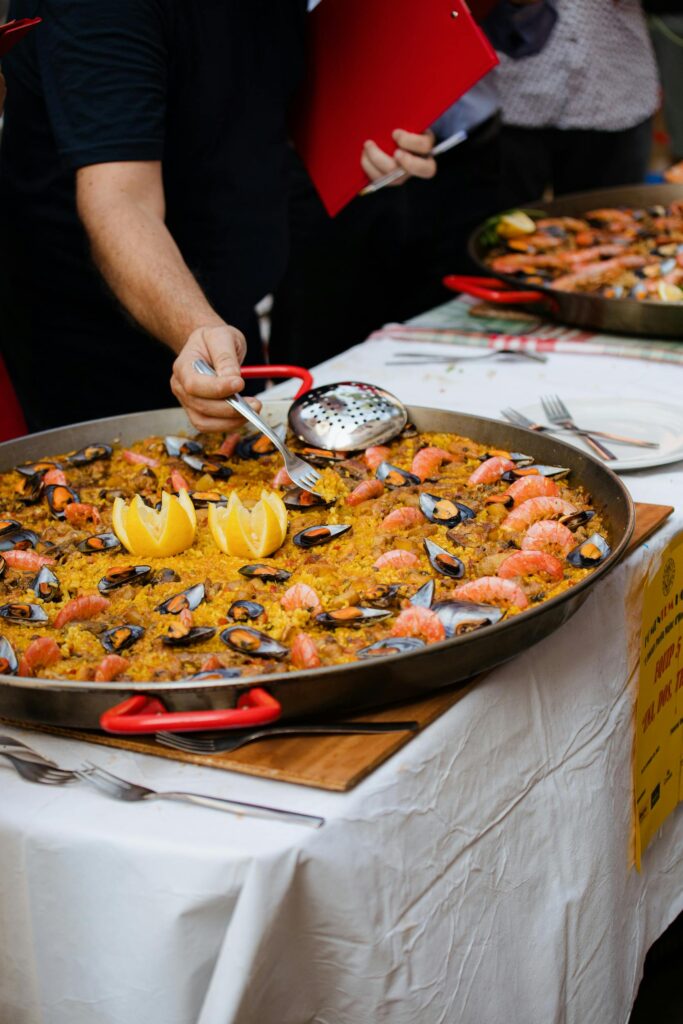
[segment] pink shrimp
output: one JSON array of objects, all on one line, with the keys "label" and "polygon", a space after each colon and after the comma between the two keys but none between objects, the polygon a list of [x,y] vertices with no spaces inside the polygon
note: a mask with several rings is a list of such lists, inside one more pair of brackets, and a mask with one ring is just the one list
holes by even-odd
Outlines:
[{"label": "pink shrimp", "polygon": [[226,435],[221,445],[217,450],[217,453],[229,458],[233,455],[237,445],[241,439],[241,433],[232,433]]},{"label": "pink shrimp", "polygon": [[32,677],[37,669],[48,667],[61,659],[61,653],[55,639],[48,637],[38,637],[31,641],[21,657],[18,668],[18,675],[28,677]]},{"label": "pink shrimp", "polygon": [[33,551],[15,549],[3,552],[1,556],[9,567],[19,570],[30,571],[38,571],[42,566],[55,564],[55,560],[47,556],[41,555]]},{"label": "pink shrimp", "polygon": [[539,520],[544,519],[556,519],[562,516],[572,514],[577,511],[576,507],[564,500],[557,497],[536,497],[524,501],[510,512],[502,524],[502,529],[511,532],[522,532]]},{"label": "pink shrimp", "polygon": [[576,545],[576,540],[573,534],[564,524],[551,520],[542,520],[529,527],[522,540],[521,546],[524,551],[532,550],[544,552],[558,556],[565,557]]},{"label": "pink shrimp", "polygon": [[293,487],[293,482],[285,467],[283,465],[275,475],[272,481],[272,487]]},{"label": "pink shrimp", "polygon": [[603,221],[623,225],[630,225],[633,221],[633,215],[632,211],[615,208],[600,208],[585,212],[586,221]]},{"label": "pink shrimp", "polygon": [[296,583],[289,588],[282,596],[280,602],[283,608],[288,611],[292,611],[300,609],[306,610],[315,615],[322,612],[322,606],[318,594],[313,588],[306,584],[302,583]]},{"label": "pink shrimp", "polygon": [[606,256],[617,256],[623,252],[623,246],[618,244],[603,244],[584,248],[578,250],[564,253],[564,258],[565,264],[570,266],[579,264],[600,258]]},{"label": "pink shrimp", "polygon": [[364,459],[368,468],[374,472],[382,462],[387,460],[390,454],[390,449],[385,446],[371,446],[364,451]]},{"label": "pink shrimp", "polygon": [[509,459],[501,456],[495,456],[482,462],[473,472],[467,481],[469,485],[475,485],[495,482],[497,480],[501,478],[504,473],[515,468],[515,463]]},{"label": "pink shrimp", "polygon": [[46,486],[53,485],[60,485],[67,486],[67,477],[63,470],[55,468],[51,468],[43,475],[43,482]]},{"label": "pink shrimp", "polygon": [[180,472],[174,469],[171,473],[170,480],[172,489],[176,492],[183,490],[190,491],[191,489],[189,484]]},{"label": "pink shrimp", "polygon": [[384,486],[381,481],[375,479],[363,481],[355,487],[353,491],[347,496],[346,501],[348,505],[355,506],[365,501],[378,497],[384,493]]},{"label": "pink shrimp", "polygon": [[563,579],[563,567],[561,562],[552,554],[534,550],[524,550],[515,552],[506,557],[498,568],[497,575],[503,579],[513,579],[517,577],[537,574],[546,576],[553,581],[557,581]]},{"label": "pink shrimp", "polygon": [[437,642],[444,639],[446,635],[444,626],[437,614],[433,610],[420,606],[412,606],[401,611],[392,628],[391,635],[397,637],[416,637],[424,639],[430,642]]},{"label": "pink shrimp", "polygon": [[130,450],[123,450],[122,454],[124,459],[131,464],[140,465],[144,465],[153,468],[159,466],[159,461],[158,460]]},{"label": "pink shrimp", "polygon": [[526,268],[537,269],[562,269],[565,265],[562,254],[554,254],[535,255],[514,253],[516,254],[507,254],[494,258],[490,264],[495,273],[513,273]]},{"label": "pink shrimp", "polygon": [[419,509],[408,506],[394,509],[380,522],[379,529],[391,532],[409,528],[425,520]]},{"label": "pink shrimp", "polygon": [[101,520],[100,513],[94,505],[77,502],[71,502],[65,506],[64,511],[66,520],[73,526],[78,529],[89,525],[96,526],[100,524]]},{"label": "pink shrimp", "polygon": [[550,478],[539,474],[524,476],[517,480],[508,487],[506,494],[512,498],[516,507],[525,501],[537,497],[555,497],[559,496],[559,490],[555,482]]},{"label": "pink shrimp", "polygon": [[115,680],[118,676],[128,668],[129,664],[128,659],[116,654],[108,654],[102,659],[97,668],[95,674],[95,681],[100,682],[107,682]]},{"label": "pink shrimp", "polygon": [[555,279],[552,284],[553,289],[571,292],[583,285],[590,285],[602,279],[608,280],[625,268],[643,267],[648,261],[646,257],[633,254],[627,254],[621,256],[580,266],[578,270]]},{"label": "pink shrimp", "polygon": [[494,576],[484,576],[466,583],[456,588],[452,593],[453,599],[469,602],[489,604],[499,607],[508,607],[515,606],[521,610],[528,606],[528,600],[523,590],[514,581]]},{"label": "pink shrimp", "polygon": [[87,620],[95,617],[110,606],[110,600],[98,594],[80,595],[69,601],[59,612],[54,622],[54,626],[58,629],[70,622]]},{"label": "pink shrimp", "polygon": [[381,555],[375,562],[373,568],[380,569],[388,567],[393,568],[398,568],[413,567],[419,564],[419,560],[416,555],[408,551],[400,549],[395,549]]},{"label": "pink shrimp", "polygon": [[218,670],[225,667],[221,658],[215,654],[211,654],[201,663],[201,672]]},{"label": "pink shrimp", "polygon": [[296,668],[303,669],[309,669],[321,666],[321,661],[316,644],[311,636],[304,632],[299,632],[294,638],[291,645],[291,659],[292,663]]},{"label": "pink shrimp", "polygon": [[588,223],[584,220],[568,217],[559,217],[555,218],[542,218],[536,221],[536,228],[543,231],[549,227],[559,227],[566,230],[574,232],[582,231],[588,229]]},{"label": "pink shrimp", "polygon": [[443,462],[453,462],[460,461],[460,457],[439,447],[428,446],[417,452],[412,460],[411,471],[414,475],[418,476],[421,481],[425,481],[429,477],[438,470]]}]

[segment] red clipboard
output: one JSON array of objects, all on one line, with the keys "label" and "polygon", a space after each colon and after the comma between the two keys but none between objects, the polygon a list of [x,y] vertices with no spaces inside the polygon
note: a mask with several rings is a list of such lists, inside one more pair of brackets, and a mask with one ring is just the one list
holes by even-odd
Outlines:
[{"label": "red clipboard", "polygon": [[307,73],[293,112],[292,139],[329,214],[333,216],[368,183],[359,161],[364,141],[371,138],[388,153],[396,149],[391,134],[397,127],[420,133],[498,63],[497,56],[462,0],[325,0],[308,16],[309,44]]},{"label": "red clipboard", "polygon": [[13,20],[0,26],[0,58],[6,55],[13,47],[22,38],[34,27],[41,22],[42,18],[30,18]]}]

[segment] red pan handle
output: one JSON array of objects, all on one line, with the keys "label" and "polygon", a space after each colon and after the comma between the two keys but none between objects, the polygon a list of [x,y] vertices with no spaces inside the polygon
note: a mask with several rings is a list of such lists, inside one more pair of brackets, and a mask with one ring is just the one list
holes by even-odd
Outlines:
[{"label": "red pan handle", "polygon": [[168,712],[162,702],[146,695],[137,695],[129,698],[103,713],[100,718],[100,726],[105,732],[119,734],[140,734],[161,731],[194,731],[212,729],[238,729],[264,725],[275,721],[281,716],[282,710],[281,704],[261,687],[254,687],[239,697],[236,708],[188,712]]},{"label": "red pan handle", "polygon": [[534,291],[517,291],[509,283],[493,278],[453,275],[448,275],[442,279],[445,286],[451,290],[464,293],[471,296],[494,303],[505,304],[520,304],[546,302],[548,298],[542,292]]},{"label": "red pan handle", "polygon": [[301,367],[279,364],[258,366],[242,366],[241,371],[242,377],[250,379],[267,379],[276,377],[289,378],[296,377],[302,380],[302,384],[294,397],[298,398],[312,388],[313,382],[313,377],[307,369]]}]

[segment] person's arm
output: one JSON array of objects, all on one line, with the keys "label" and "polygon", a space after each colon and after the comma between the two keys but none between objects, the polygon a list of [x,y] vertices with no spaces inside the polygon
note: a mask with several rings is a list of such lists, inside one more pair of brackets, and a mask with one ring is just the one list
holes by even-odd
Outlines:
[{"label": "person's arm", "polygon": [[[96,164],[79,168],[76,177],[78,211],[89,238],[94,261],[114,294],[135,320],[153,336],[170,347],[177,354],[170,386],[193,423],[200,430],[214,431],[234,428],[237,416],[222,399],[243,388],[239,367],[246,350],[245,340],[241,332],[225,323],[214,311],[185,263],[177,246],[164,222],[165,206],[161,166],[158,161],[131,161]],[[192,370],[192,362],[199,356],[209,361],[220,375],[216,378],[203,376]]]}]

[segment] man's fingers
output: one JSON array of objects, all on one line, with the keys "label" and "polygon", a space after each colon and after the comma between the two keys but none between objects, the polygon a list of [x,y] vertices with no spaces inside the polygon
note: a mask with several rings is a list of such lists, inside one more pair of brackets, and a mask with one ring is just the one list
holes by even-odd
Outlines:
[{"label": "man's fingers", "polygon": [[375,180],[380,177],[396,169],[397,165],[394,159],[382,150],[372,141],[368,140],[364,145],[361,157],[361,164],[364,171],[371,180]]},{"label": "man's fingers", "polygon": [[400,149],[394,153],[397,164],[407,173],[415,177],[426,179],[430,179],[436,174],[437,166],[434,158],[418,156]]},{"label": "man's fingers", "polygon": [[402,129],[397,129],[392,134],[393,140],[400,149],[421,155],[426,155],[430,153],[434,145],[435,139],[434,134],[430,131],[420,134],[413,133]]},{"label": "man's fingers", "polygon": [[203,340],[211,357],[209,361],[219,375],[227,378],[240,376],[240,366],[246,352],[246,341],[243,334],[235,328],[228,327],[224,328],[213,328],[203,331]]}]

